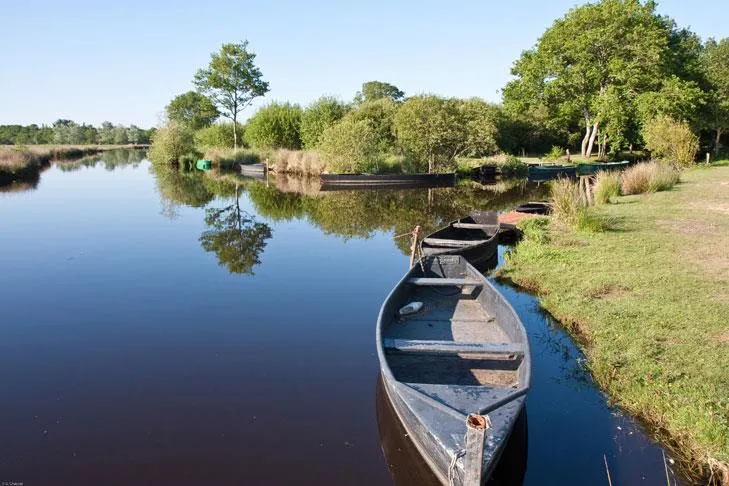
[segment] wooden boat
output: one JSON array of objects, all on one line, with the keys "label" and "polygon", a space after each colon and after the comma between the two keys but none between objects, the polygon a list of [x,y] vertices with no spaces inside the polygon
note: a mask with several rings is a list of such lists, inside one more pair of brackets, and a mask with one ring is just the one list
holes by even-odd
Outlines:
[{"label": "wooden boat", "polygon": [[382,188],[421,188],[444,187],[451,187],[455,185],[455,173],[446,173],[444,174],[321,174],[322,191],[333,190],[343,190],[369,188],[377,189]]},{"label": "wooden boat", "polygon": [[496,177],[497,173],[497,166],[493,165],[486,164],[479,167],[473,168],[471,171],[471,176],[476,179],[485,178],[492,178]]},{"label": "wooden boat", "polygon": [[255,164],[240,164],[240,170],[242,175],[253,177],[259,177],[265,175],[267,168],[265,164],[261,163]]},{"label": "wooden boat", "polygon": [[630,166],[631,162],[626,160],[626,161],[611,162],[603,163],[593,163],[581,164],[577,165],[577,174],[582,176],[595,175],[597,172],[602,171],[623,170]]},{"label": "wooden boat", "polygon": [[531,181],[544,181],[562,177],[576,177],[577,173],[577,169],[576,166],[566,165],[549,165],[537,166],[533,165],[529,167],[528,179]]},{"label": "wooden boat", "polygon": [[[530,385],[530,354],[526,332],[518,316],[503,295],[479,272],[461,256],[440,255],[422,258],[394,288],[383,303],[378,319],[376,333],[377,350],[385,389],[402,425],[427,464],[443,484],[476,486],[487,480],[499,458],[524,405],[525,397]],[[401,308],[412,302],[424,303],[420,311],[402,317]]]},{"label": "wooden boat", "polygon": [[462,255],[473,265],[480,266],[493,258],[497,251],[498,243],[499,224],[498,215],[494,212],[479,212],[452,222],[447,226],[436,231],[424,238],[420,245],[423,255]]}]

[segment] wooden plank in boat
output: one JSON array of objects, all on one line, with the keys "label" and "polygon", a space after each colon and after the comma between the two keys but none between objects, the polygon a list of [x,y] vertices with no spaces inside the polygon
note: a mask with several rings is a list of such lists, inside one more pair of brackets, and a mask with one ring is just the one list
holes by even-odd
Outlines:
[{"label": "wooden plank in boat", "polygon": [[496,343],[441,341],[425,340],[384,339],[384,347],[387,349],[396,350],[401,352],[422,353],[447,353],[451,354],[456,353],[481,354],[520,355],[524,355],[524,346],[519,343]]},{"label": "wooden plank in boat", "polygon": [[497,224],[488,224],[466,223],[460,223],[456,222],[451,225],[455,228],[466,229],[477,229],[492,230],[497,228]]},{"label": "wooden plank in boat", "polygon": [[419,277],[417,278],[411,278],[407,280],[407,283],[419,286],[459,286],[464,285],[480,287],[483,286],[482,282],[469,279],[453,278],[427,278]]},{"label": "wooden plank in boat", "polygon": [[431,246],[444,247],[455,247],[453,248],[471,246],[477,245],[488,242],[490,240],[455,240],[451,239],[431,238],[426,238],[422,241]]}]

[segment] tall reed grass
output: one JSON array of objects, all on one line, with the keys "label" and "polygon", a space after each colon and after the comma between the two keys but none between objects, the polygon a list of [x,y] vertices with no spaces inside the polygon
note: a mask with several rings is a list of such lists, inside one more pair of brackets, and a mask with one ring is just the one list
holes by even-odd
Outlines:
[{"label": "tall reed grass", "polygon": [[629,168],[623,172],[621,179],[622,192],[626,195],[649,193],[667,190],[673,187],[680,179],[680,175],[678,170],[669,164],[653,161],[649,162],[641,163]]},{"label": "tall reed grass", "polygon": [[259,153],[248,149],[238,148],[239,149],[225,148],[214,148],[207,150],[204,154],[204,159],[209,160],[214,164],[218,165],[220,169],[237,169],[240,164],[246,165],[260,163],[262,158]]},{"label": "tall reed grass", "polygon": [[621,196],[621,185],[620,174],[616,172],[600,171],[596,175],[593,188],[594,200],[596,204],[605,204],[610,202],[612,198]]},{"label": "tall reed grass", "polygon": [[318,176],[327,168],[317,152],[297,150],[279,149],[272,156],[272,163],[274,170],[278,173],[282,173],[304,175],[313,175]]}]

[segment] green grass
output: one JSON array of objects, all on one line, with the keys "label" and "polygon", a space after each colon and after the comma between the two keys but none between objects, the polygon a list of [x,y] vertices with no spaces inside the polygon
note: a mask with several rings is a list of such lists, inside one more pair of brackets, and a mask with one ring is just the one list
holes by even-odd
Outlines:
[{"label": "green grass", "polygon": [[529,221],[525,238],[509,256],[499,276],[538,293],[542,306],[564,324],[582,344],[595,380],[620,406],[649,423],[660,439],[672,446],[694,472],[707,478],[712,468],[715,474],[729,474],[729,291],[729,167],[696,168],[682,173],[682,182],[669,191],[616,198],[616,203],[593,208],[599,216],[612,222],[607,231],[589,232]]}]

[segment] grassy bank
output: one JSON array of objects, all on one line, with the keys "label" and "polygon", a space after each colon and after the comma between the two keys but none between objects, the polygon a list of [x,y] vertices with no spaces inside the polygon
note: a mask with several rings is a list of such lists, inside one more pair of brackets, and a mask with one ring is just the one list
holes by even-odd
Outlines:
[{"label": "grassy bank", "polygon": [[75,159],[109,150],[124,148],[142,148],[147,146],[125,145],[51,145],[17,146],[0,146],[0,184],[10,183],[17,178],[22,178],[27,172],[36,170],[43,165],[55,160],[64,160]]},{"label": "grassy bank", "polygon": [[544,308],[564,324],[582,344],[595,379],[619,405],[650,423],[662,439],[673,445],[697,473],[728,483],[729,443],[729,167],[696,168],[681,175],[682,182],[670,190],[651,194],[619,197],[614,204],[601,205],[595,209],[610,225],[605,232],[587,232],[530,224],[525,238],[510,255],[499,277],[536,292]]}]

